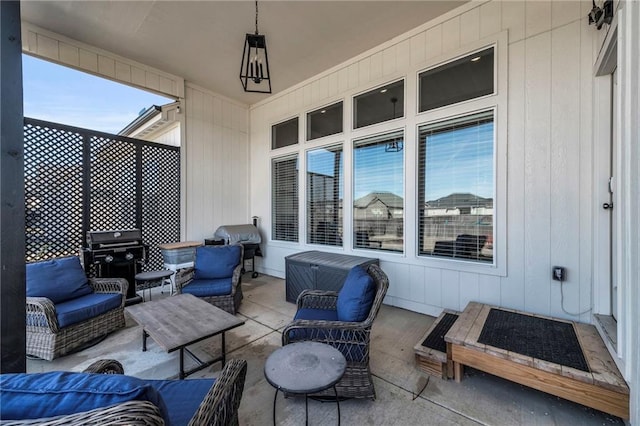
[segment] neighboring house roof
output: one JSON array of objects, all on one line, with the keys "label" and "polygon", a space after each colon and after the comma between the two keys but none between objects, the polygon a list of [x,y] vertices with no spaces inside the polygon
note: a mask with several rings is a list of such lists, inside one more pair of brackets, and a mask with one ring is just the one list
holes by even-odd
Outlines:
[{"label": "neighboring house roof", "polygon": [[359,208],[366,208],[375,202],[379,201],[384,204],[388,207],[393,208],[403,208],[403,198],[397,195],[390,192],[372,192],[354,201],[354,207]]},{"label": "neighboring house roof", "polygon": [[431,208],[443,208],[452,209],[462,207],[493,206],[493,198],[485,198],[469,193],[453,193],[435,200],[426,201],[426,207]]},{"label": "neighboring house roof", "polygon": [[[132,137],[142,139],[146,136],[156,132],[172,124],[176,121],[175,112],[179,110],[180,106],[180,102],[176,101],[161,106],[153,105],[141,111],[138,117],[124,127],[117,135]],[[174,112],[173,114],[169,114],[169,112]]]}]

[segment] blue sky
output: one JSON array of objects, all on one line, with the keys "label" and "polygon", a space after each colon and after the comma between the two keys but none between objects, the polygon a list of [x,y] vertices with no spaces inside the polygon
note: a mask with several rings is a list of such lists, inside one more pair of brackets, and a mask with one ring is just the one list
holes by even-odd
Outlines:
[{"label": "blue sky", "polygon": [[141,90],[46,61],[23,55],[23,72],[24,116],[79,127],[111,133],[117,133],[137,117],[140,111],[154,105],[163,105],[174,100]]}]

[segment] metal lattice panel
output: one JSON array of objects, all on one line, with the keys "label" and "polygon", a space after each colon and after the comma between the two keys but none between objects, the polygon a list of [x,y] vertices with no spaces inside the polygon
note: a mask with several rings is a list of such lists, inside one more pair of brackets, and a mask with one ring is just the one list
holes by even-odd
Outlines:
[{"label": "metal lattice panel", "polygon": [[77,255],[82,245],[83,179],[83,136],[77,133],[40,125],[28,124],[24,127],[25,142],[24,146],[25,188],[25,199],[26,261],[30,262],[50,258]]},{"label": "metal lattice panel", "polygon": [[143,239],[149,246],[149,260],[144,269],[149,270],[155,270],[163,268],[163,259],[158,244],[180,241],[180,228],[167,226],[172,223],[180,223],[180,205],[171,194],[180,194],[180,157],[178,151],[171,151],[155,146],[143,146],[142,151],[142,221]]},{"label": "metal lattice panel", "polygon": [[89,230],[129,229],[136,228],[136,148],[133,144],[103,137],[91,137],[91,165],[90,182],[91,192],[90,196],[91,204]]},{"label": "metal lattice panel", "polygon": [[149,261],[142,269],[147,270],[161,269],[163,263],[158,244],[180,240],[180,152],[179,148],[26,118],[25,128],[26,262],[79,254],[88,230],[142,228],[144,242],[150,246]]}]

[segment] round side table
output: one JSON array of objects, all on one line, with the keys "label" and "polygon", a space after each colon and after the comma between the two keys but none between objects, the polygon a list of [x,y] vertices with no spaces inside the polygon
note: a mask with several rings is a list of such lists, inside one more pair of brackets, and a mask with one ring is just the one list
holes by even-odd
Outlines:
[{"label": "round side table", "polygon": [[307,341],[290,344],[276,350],[267,358],[264,369],[264,373],[267,380],[275,389],[273,408],[273,418],[274,426],[276,425],[276,403],[278,391],[305,396],[305,419],[308,426],[308,395],[316,393],[333,387],[336,399],[338,418],[338,425],[340,425],[340,411],[339,400],[335,386],[340,380],[344,374],[346,366],[346,361],[342,353],[333,347],[323,343]]},{"label": "round side table", "polygon": [[161,284],[167,278],[171,277],[174,272],[170,270],[160,270],[158,271],[151,271],[139,273],[135,275],[135,280],[136,292],[142,289],[143,295],[143,301],[144,299],[144,290],[149,290],[149,296],[151,301],[151,288],[157,284]]}]

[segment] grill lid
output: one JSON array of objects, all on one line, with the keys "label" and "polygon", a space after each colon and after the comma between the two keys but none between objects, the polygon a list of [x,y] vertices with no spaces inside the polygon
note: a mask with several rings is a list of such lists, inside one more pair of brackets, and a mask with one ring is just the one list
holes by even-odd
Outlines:
[{"label": "grill lid", "polygon": [[88,231],[86,235],[86,240],[89,247],[95,247],[99,245],[129,245],[133,243],[141,244],[142,240],[142,233],[140,229],[127,229],[125,230],[117,230],[95,231]]}]

